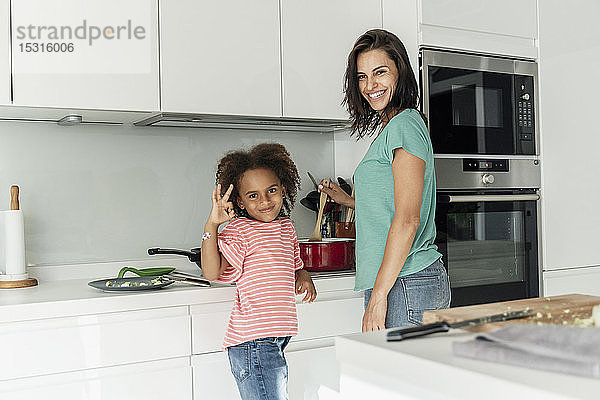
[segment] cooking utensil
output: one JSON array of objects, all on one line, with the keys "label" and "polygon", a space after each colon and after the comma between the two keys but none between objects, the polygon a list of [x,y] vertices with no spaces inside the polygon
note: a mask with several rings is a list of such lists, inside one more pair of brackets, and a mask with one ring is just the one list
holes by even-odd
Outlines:
[{"label": "cooking utensil", "polygon": [[148,268],[138,269],[131,267],[126,266],[121,269],[118,274],[117,278],[123,278],[126,272],[132,272],[140,276],[158,276],[167,274],[172,272],[176,269],[173,267],[160,267]]},{"label": "cooking utensil", "polygon": [[[354,212],[354,208],[347,207],[346,211],[346,215],[345,222],[336,222],[335,228],[337,237],[354,238],[356,237],[355,226],[352,220]],[[351,193],[351,197],[354,197],[354,188],[352,188]]]},{"label": "cooking utensil", "polygon": [[341,177],[339,177],[337,178],[339,186],[348,194],[350,194],[351,193],[353,189],[351,185],[347,183],[347,181]]},{"label": "cooking utensil", "polygon": [[317,203],[316,203],[310,199],[305,197],[300,200],[300,203],[307,208],[312,211],[318,212],[318,207]]},{"label": "cooking utensil", "polygon": [[170,254],[187,256],[190,261],[196,263],[201,268],[201,248],[194,248],[189,251],[185,250],[165,248],[166,249],[160,248],[149,248],[147,251],[149,255],[166,254]]},{"label": "cooking utensil", "polygon": [[445,321],[441,321],[429,324],[420,325],[415,327],[403,328],[390,331],[387,334],[387,341],[398,341],[410,338],[427,335],[438,332],[446,332],[450,329],[460,328],[469,326],[473,326],[519,318],[530,316],[534,311],[528,308],[523,310],[507,312],[488,316],[451,323]]},{"label": "cooking utensil", "polygon": [[306,239],[299,240],[300,250],[300,256],[304,263],[304,268],[308,271],[314,272],[319,271],[330,271],[345,270],[353,268],[355,263],[354,239],[334,238],[325,238],[320,241],[310,241]]},{"label": "cooking utensil", "polygon": [[211,286],[209,281],[202,278],[189,275],[186,275],[175,272],[171,274],[165,275],[163,276],[167,278],[179,282],[188,283],[194,285],[206,287],[210,287]]},{"label": "cooking utensil", "polygon": [[88,283],[89,286],[105,291],[130,291],[153,290],[159,289],[174,283],[175,280],[163,278],[164,277],[148,276],[139,277],[117,278],[97,280]]},{"label": "cooking utensil", "polygon": [[[315,228],[312,235],[310,236],[309,241],[320,241],[322,237],[321,232],[321,222],[325,205],[327,198],[327,194],[321,191],[319,209],[316,223]],[[330,180],[326,178],[322,181],[324,185],[328,185]]]},{"label": "cooking utensil", "polygon": [[314,189],[317,190],[318,190],[318,184],[317,182],[310,172],[307,171],[307,173],[314,186]]}]

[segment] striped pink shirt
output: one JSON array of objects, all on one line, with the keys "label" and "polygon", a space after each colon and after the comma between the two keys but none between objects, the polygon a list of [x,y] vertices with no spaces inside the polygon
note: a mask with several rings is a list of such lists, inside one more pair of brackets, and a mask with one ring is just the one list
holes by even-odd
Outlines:
[{"label": "striped pink shirt", "polygon": [[236,217],[219,233],[218,240],[219,250],[231,265],[222,273],[218,280],[223,283],[236,282],[236,296],[223,344],[225,348],[251,340],[266,337],[296,335],[298,326],[295,301],[295,271],[303,267],[297,237],[292,221],[287,218],[280,218],[270,222],[263,222],[242,217]]}]

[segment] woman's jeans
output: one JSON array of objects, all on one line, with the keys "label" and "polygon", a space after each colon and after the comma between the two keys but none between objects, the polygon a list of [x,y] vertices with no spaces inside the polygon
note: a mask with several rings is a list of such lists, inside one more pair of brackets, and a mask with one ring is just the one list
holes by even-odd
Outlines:
[{"label": "woman's jeans", "polygon": [[247,400],[288,400],[287,390],[288,366],[283,352],[290,340],[290,336],[284,337],[268,337],[249,341],[228,348],[228,355],[232,372],[234,376],[242,399]]},{"label": "woman's jeans", "polygon": [[[388,296],[387,311],[385,324],[386,328],[403,327],[418,325],[422,324],[424,311],[444,308],[448,308],[450,304],[450,286],[448,276],[440,258],[425,269],[410,275],[398,277]],[[365,310],[372,294],[372,289],[367,289],[364,294],[364,304]]]}]

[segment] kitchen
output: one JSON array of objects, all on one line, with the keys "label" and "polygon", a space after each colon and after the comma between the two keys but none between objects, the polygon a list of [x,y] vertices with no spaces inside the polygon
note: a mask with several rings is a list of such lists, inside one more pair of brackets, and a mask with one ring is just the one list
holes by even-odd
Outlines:
[{"label": "kitchen", "polygon": [[[501,3],[430,1],[279,2],[208,4],[193,2],[103,2],[90,14],[107,16],[98,23],[123,23],[112,15],[147,21],[148,47],[127,49],[114,64],[111,53],[91,53],[97,66],[81,74],[77,63],[30,65],[10,40],[10,20],[15,25],[59,23],[42,19],[59,6],[53,2],[1,0],[0,52],[7,55],[0,67],[0,85],[1,185],[8,206],[10,185],[18,184],[24,217],[28,273],[39,281],[39,286],[0,292],[3,342],[11,345],[15,364],[3,363],[0,390],[3,398],[34,398],[38,393],[63,398],[90,398],[100,389],[106,398],[115,398],[133,382],[143,389],[126,399],[166,395],[176,398],[227,398],[203,381],[231,384],[227,363],[218,350],[232,295],[231,287],[200,288],[178,286],[149,294],[131,296],[97,293],[85,285],[90,280],[114,276],[123,265],[147,266],[170,265],[191,273],[198,268],[183,257],[148,258],[146,250],[154,246],[190,249],[197,246],[208,211],[216,161],[230,149],[272,140],[286,145],[302,174],[303,196],[313,189],[305,170],[319,177],[350,178],[368,143],[355,143],[338,125],[347,117],[339,104],[344,61],[353,40],[368,28],[382,27],[398,34],[406,44],[414,67],[419,66],[419,48],[427,47],[534,60],[539,63],[539,159],[541,163],[539,294],[549,296],[570,293],[599,295],[600,261],[595,251],[595,228],[600,223],[593,199],[599,195],[593,165],[597,145],[592,97],[600,83],[584,66],[598,64],[597,6],[589,1],[567,9],[557,2],[515,1]],[[358,332],[362,313],[362,295],[352,292],[352,276],[315,279],[320,298],[314,304],[297,306],[303,331],[289,349],[291,398],[314,398],[320,384],[338,389],[333,336]],[[314,213],[297,203],[292,215],[299,235],[308,237],[314,228]],[[82,115],[82,123],[67,127],[55,123],[69,114]],[[134,122],[147,121],[165,112],[152,127],[133,126]],[[63,23],[81,24],[82,14],[67,17]],[[182,122],[168,119],[181,114],[195,114]],[[166,378],[176,385],[155,384]],[[219,31],[219,40],[206,40]],[[571,151],[569,143],[583,143]]]}]

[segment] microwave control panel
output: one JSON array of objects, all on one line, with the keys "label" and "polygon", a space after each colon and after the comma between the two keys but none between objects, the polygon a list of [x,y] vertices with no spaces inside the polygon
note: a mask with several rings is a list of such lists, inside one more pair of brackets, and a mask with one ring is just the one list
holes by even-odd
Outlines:
[{"label": "microwave control panel", "polygon": [[516,141],[521,151],[517,154],[534,154],[535,144],[535,121],[533,76],[516,75],[514,80],[515,86],[515,109]]},{"label": "microwave control panel", "polygon": [[499,172],[509,172],[509,159],[468,159],[463,159],[463,171],[468,171]]}]

